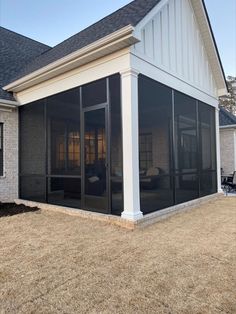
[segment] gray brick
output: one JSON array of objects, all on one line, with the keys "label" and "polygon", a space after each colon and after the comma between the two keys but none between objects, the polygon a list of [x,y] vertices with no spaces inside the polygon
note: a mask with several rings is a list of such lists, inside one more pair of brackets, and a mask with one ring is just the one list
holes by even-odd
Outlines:
[{"label": "gray brick", "polygon": [[3,130],[4,134],[3,142],[4,154],[4,173],[3,177],[0,177],[0,202],[13,202],[18,196],[18,112],[16,109],[11,112],[5,112],[0,110],[0,123],[4,124]]}]

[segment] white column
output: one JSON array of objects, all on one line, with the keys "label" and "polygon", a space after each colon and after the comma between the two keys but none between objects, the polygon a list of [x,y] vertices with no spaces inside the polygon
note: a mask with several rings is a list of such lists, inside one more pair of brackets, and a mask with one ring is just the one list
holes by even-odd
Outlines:
[{"label": "white column", "polygon": [[139,140],[138,117],[138,72],[132,69],[128,69],[128,70],[121,72],[122,107],[122,118],[123,140],[123,176],[124,198],[124,210],[121,217],[133,221],[140,219],[144,216],[140,210],[140,200],[139,177]]},{"label": "white column", "polygon": [[216,124],[216,144],[217,168],[217,185],[218,193],[222,193],[221,184],[221,166],[220,149],[220,141],[219,124],[219,110],[217,107],[215,110],[215,114],[216,120],[215,118]]}]

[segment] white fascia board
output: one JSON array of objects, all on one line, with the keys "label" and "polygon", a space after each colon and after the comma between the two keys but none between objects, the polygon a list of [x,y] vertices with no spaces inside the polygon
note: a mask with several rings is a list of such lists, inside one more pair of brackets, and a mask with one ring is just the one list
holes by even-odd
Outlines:
[{"label": "white fascia board", "polygon": [[15,96],[18,101],[22,105],[62,92],[106,77],[120,72],[125,69],[130,68],[130,46],[103,57],[69,71],[30,87],[16,93],[15,92]]},{"label": "white fascia board", "polygon": [[18,92],[44,81],[66,72],[80,66],[95,60],[98,58],[109,54],[120,49],[130,46],[138,42],[140,40],[133,36],[134,27],[131,25],[129,25],[89,45],[58,60],[15,81],[3,87],[4,90],[15,92]]},{"label": "white fascia board", "polygon": [[[227,94],[227,87],[225,81],[225,76],[222,70],[221,63],[219,59],[215,43],[212,34],[206,13],[204,7],[202,0],[190,0],[190,2],[194,11],[201,31],[201,35],[205,44],[205,49],[206,49],[211,66],[213,74],[215,78],[218,89],[218,96],[221,96]],[[164,6],[170,1],[168,0],[162,0],[137,24],[134,31],[134,36],[137,38],[141,38],[141,30],[157,13]]]},{"label": "white fascia board", "polygon": [[15,105],[16,106],[3,103],[0,99],[0,112],[12,112],[15,108],[19,107]]},{"label": "white fascia board", "polygon": [[2,106],[10,108],[18,107],[20,104],[16,101],[4,100],[6,99],[0,99],[0,106]]},{"label": "white fascia board", "polygon": [[135,69],[144,75],[169,87],[177,91],[179,91],[196,99],[210,105],[218,110],[219,103],[218,99],[209,94],[206,93],[192,85],[184,81],[168,72],[167,72],[160,68],[142,59],[131,53],[131,67]]},{"label": "white fascia board", "polygon": [[219,97],[224,96],[228,94],[228,92],[226,88],[222,88],[224,89],[218,89],[218,95]]},{"label": "white fascia board", "polygon": [[213,37],[212,32],[204,5],[203,0],[191,0],[191,3],[195,13],[201,33],[201,35],[205,44],[205,49],[206,49],[211,66],[218,89],[218,93],[220,97],[221,96],[227,94],[227,88],[225,80],[225,75],[222,69],[221,60],[220,61],[215,41]]},{"label": "white fascia board", "polygon": [[156,15],[162,8],[164,6],[168,3],[169,0],[162,0],[138,23],[135,28],[134,32],[134,36],[141,39],[141,29]]}]

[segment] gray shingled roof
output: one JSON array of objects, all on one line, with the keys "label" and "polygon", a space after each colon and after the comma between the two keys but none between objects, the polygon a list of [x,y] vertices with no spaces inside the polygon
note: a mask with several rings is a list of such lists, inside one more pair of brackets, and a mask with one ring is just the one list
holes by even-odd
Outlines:
[{"label": "gray shingled roof", "polygon": [[148,13],[155,5],[162,0],[135,0],[115,12],[92,25],[59,44],[50,50],[35,59],[30,63],[21,71],[17,73],[14,79],[10,79],[7,83],[9,83],[35,71],[76,51],[128,25],[136,26]]},{"label": "gray shingled roof", "polygon": [[11,31],[0,26],[0,99],[3,99],[13,101],[15,100],[12,94],[7,92],[2,89],[9,81],[13,80],[27,63],[37,56],[41,54],[50,48],[49,46],[43,44]]},{"label": "gray shingled roof", "polygon": [[236,125],[236,116],[231,113],[222,107],[221,106],[219,116],[219,120],[220,126]]}]

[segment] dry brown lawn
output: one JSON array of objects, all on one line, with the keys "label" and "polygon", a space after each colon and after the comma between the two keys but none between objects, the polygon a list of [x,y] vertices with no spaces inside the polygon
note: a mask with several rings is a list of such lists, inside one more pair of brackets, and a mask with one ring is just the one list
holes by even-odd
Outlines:
[{"label": "dry brown lawn", "polygon": [[224,197],[143,229],[129,231],[103,223],[51,212],[42,211],[0,218],[0,313],[136,313],[191,313],[236,313],[236,198]]}]

